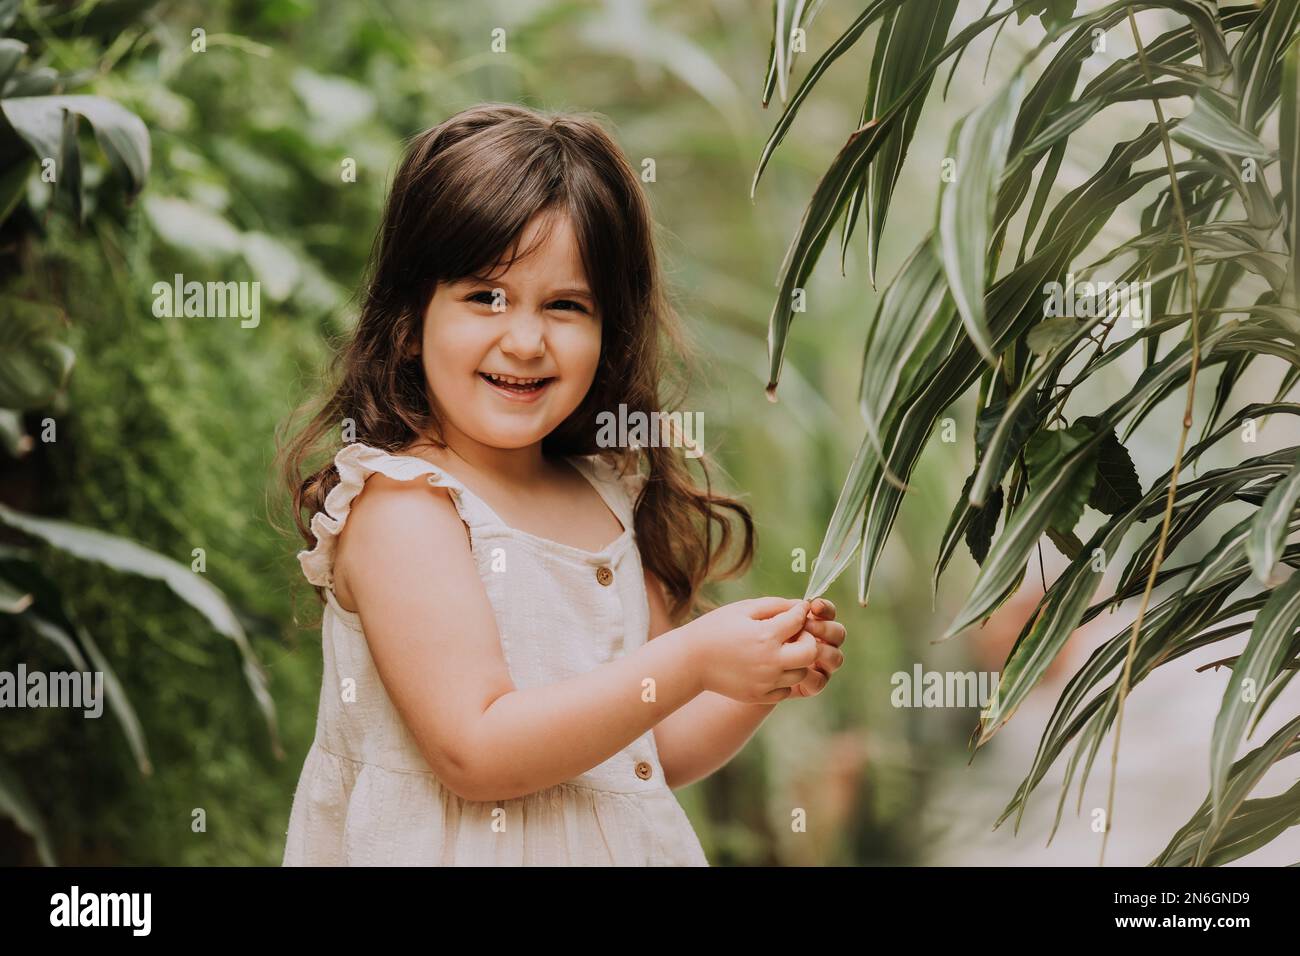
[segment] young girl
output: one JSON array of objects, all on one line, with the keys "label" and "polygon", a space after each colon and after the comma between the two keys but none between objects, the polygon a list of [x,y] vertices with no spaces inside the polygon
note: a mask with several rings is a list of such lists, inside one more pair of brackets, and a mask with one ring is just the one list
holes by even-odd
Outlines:
[{"label": "young girl", "polygon": [[[307,549],[299,554],[302,570],[323,596],[324,671],[316,733],[293,800],[284,865],[707,865],[700,843],[671,790],[705,777],[731,759],[779,700],[818,693],[841,663],[845,632],[830,602],[761,598],[726,605],[692,619],[704,581],[741,572],[753,558],[754,524],[742,503],[694,487],[678,447],[599,449],[597,416],[602,410],[653,413],[660,409],[661,339],[681,345],[662,289],[648,208],[635,175],[610,137],[591,119],[489,104],[462,112],[412,141],[391,189],[357,326],[341,357],[341,381],[312,421],[285,450],[285,467]],[[743,554],[725,574],[717,569],[732,535],[724,509],[742,517]],[[304,464],[341,429],[346,443],[324,468]]]}]

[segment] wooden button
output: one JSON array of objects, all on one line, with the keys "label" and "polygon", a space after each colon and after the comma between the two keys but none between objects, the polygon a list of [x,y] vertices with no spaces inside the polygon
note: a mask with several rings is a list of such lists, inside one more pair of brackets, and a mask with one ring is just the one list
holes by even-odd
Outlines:
[{"label": "wooden button", "polygon": [[647,780],[652,776],[653,770],[652,766],[647,761],[641,761],[636,764],[635,769],[636,775],[643,780]]},{"label": "wooden button", "polygon": [[596,571],[596,577],[598,582],[603,586],[607,586],[611,584],[613,579],[613,572],[608,566],[601,566]]}]

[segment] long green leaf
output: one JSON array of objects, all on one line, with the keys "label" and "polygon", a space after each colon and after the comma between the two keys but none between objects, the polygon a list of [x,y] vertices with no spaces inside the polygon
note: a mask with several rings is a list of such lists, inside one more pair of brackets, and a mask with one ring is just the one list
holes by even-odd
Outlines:
[{"label": "long green leaf", "polygon": [[987,362],[996,363],[984,310],[988,245],[1000,176],[1005,166],[1014,123],[1023,89],[1023,76],[1017,73],[999,94],[967,116],[954,131],[949,143],[949,157],[953,164],[954,178],[941,186],[935,242],[955,305],[970,337]]},{"label": "long green leaf", "polygon": [[1279,124],[1279,151],[1282,173],[1282,195],[1286,208],[1286,238],[1289,257],[1288,280],[1284,290],[1283,301],[1294,308],[1300,305],[1300,41],[1290,43],[1283,59]]},{"label": "long green leaf", "polygon": [[1283,654],[1300,618],[1300,573],[1294,573],[1286,582],[1275,590],[1257,616],[1246,646],[1235,665],[1216,719],[1211,742],[1211,790],[1213,806],[1212,822],[1216,827],[1224,818],[1224,796],[1229,768],[1259,694],[1276,675],[1282,663]]},{"label": "long green leaf", "polygon": [[30,516],[0,504],[0,522],[35,537],[79,559],[97,562],[119,571],[162,581],[179,597],[204,616],[216,631],[232,641],[241,654],[245,679],[265,719],[276,755],[281,755],[274,704],[269,692],[266,676],[235,614],[219,590],[188,567],[128,539],[64,521]]},{"label": "long green leaf", "polygon": [[[906,3],[885,22],[878,33],[862,121],[883,113],[893,101],[908,91],[918,63],[928,62],[943,47],[958,6],[958,0],[939,0],[931,3]],[[919,119],[933,74],[929,75],[927,84],[913,94],[896,132],[884,145],[871,165],[865,191],[860,186],[846,218],[845,243],[850,233],[858,195],[864,194],[866,202],[868,269],[871,282],[875,284],[880,242],[890,202]]]},{"label": "long green leaf", "polygon": [[1249,535],[1245,548],[1256,578],[1262,583],[1267,583],[1279,559],[1286,533],[1296,501],[1300,498],[1300,455],[1289,474],[1276,484],[1251,522]]}]

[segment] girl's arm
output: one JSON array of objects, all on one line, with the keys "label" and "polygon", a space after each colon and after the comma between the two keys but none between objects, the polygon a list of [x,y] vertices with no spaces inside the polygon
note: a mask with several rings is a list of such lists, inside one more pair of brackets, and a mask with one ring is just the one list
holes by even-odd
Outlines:
[{"label": "girl's arm", "polygon": [[[729,762],[743,747],[757,728],[777,704],[743,703],[706,689],[654,727],[656,747],[667,783],[673,789],[683,787],[708,776]],[[650,571],[645,570],[646,588],[650,611],[650,639],[644,647],[653,647],[660,640],[673,638],[666,601],[659,581]]]},{"label": "girl's arm", "polygon": [[[694,658],[694,634],[687,624],[621,658],[563,682],[524,690],[515,689],[505,663],[492,608],[476,569],[464,526],[445,491],[375,474],[355,501],[337,545],[335,560],[336,594],[358,609],[376,669],[395,706],[439,780],[466,800],[493,801],[521,796],[573,778],[613,756],[700,693],[703,685]],[[654,701],[643,700],[644,679],[655,679]]]}]

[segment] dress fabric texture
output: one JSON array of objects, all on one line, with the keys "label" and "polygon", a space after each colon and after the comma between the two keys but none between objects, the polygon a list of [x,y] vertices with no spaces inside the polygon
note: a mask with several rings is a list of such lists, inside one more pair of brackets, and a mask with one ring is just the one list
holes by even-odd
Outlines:
[{"label": "dress fabric texture", "polygon": [[511,528],[459,480],[432,463],[355,443],[345,446],[334,459],[340,478],[311,523],[317,546],[298,555],[307,580],[326,589],[322,628],[324,666],[316,730],[293,798],[283,865],[525,866],[530,865],[703,866],[709,865],[687,816],[666,783],[651,730],[596,767],[568,781],[524,796],[498,801],[468,801],[444,786],[431,770],[390,699],[373,664],[359,616],[341,607],[333,592],[333,551],[354,499],[372,473],[447,489],[469,533],[476,566],[493,608],[507,667],[517,689],[561,682],[634,650],[648,639],[649,611],[633,520],[634,503],[645,478],[639,474],[619,475],[616,466],[597,455],[569,457],[568,461],[587,478],[624,527],[621,535],[600,551],[587,551]]}]

